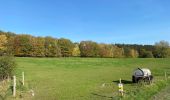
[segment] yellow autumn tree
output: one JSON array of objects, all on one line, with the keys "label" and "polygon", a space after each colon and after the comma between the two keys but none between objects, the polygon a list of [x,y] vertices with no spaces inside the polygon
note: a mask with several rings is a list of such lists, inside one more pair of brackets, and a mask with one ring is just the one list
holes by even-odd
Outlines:
[{"label": "yellow autumn tree", "polygon": [[138,52],[134,49],[131,49],[130,52],[132,58],[137,58],[139,56]]},{"label": "yellow autumn tree", "polygon": [[7,39],[6,35],[0,35],[0,50],[6,50]]},{"label": "yellow autumn tree", "polygon": [[72,56],[78,57],[79,55],[80,57],[80,53],[79,44],[75,44],[72,54]]}]

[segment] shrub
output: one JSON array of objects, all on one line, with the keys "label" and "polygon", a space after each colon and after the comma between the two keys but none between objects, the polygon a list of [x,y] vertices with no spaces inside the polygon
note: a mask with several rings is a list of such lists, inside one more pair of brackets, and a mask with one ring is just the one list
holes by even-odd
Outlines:
[{"label": "shrub", "polygon": [[153,56],[152,51],[146,51],[145,49],[141,49],[143,50],[140,50],[140,57],[143,58],[153,58]]},{"label": "shrub", "polygon": [[7,78],[12,76],[13,73],[16,66],[16,64],[13,57],[9,57],[5,56],[6,57],[0,57],[0,80],[2,80],[7,79]]}]

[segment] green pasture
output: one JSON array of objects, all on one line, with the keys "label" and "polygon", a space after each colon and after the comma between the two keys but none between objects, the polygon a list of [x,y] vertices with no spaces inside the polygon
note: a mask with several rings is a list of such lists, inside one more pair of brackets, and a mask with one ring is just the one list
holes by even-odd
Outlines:
[{"label": "green pasture", "polygon": [[[117,83],[120,77],[124,85],[125,97],[121,98],[124,99],[137,100],[141,100],[145,99],[146,100],[150,98],[157,93],[163,88],[169,84],[168,81],[163,80],[165,70],[168,76],[170,73],[170,59],[166,58],[162,59],[146,58],[145,59],[139,58],[27,58],[21,57],[16,59],[17,63],[16,75],[18,79],[21,79],[21,74],[23,70],[25,73],[25,78],[26,84],[29,88],[35,90],[35,96],[30,99],[41,100],[110,100],[121,99],[118,95],[118,90]],[[154,77],[154,82],[150,85],[143,86],[142,84],[132,84],[131,79],[132,73],[134,69],[141,66],[145,68],[149,68],[151,70]],[[27,99],[29,98],[24,98]]]}]

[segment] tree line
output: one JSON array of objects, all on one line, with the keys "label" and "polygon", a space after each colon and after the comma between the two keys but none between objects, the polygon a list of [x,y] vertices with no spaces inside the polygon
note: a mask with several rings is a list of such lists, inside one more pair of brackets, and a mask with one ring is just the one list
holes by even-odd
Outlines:
[{"label": "tree line", "polygon": [[0,55],[6,55],[4,54],[12,55],[20,57],[94,57],[115,58],[123,58],[121,57],[136,58],[138,57],[143,58],[154,58],[152,57],[159,58],[163,58],[170,57],[170,47],[168,42],[166,41],[161,41],[154,44],[156,45],[148,45],[128,44],[109,44],[99,43],[92,41],[82,41],[79,43],[73,43],[71,40],[63,38],[54,38],[49,36],[45,37],[36,37],[31,35],[25,34],[17,34],[10,32],[6,32],[0,31]]}]

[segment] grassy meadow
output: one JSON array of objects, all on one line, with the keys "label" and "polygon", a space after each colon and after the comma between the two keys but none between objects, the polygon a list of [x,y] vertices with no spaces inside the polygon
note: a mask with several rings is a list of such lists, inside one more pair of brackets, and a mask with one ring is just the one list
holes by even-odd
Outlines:
[{"label": "grassy meadow", "polygon": [[[18,79],[21,79],[21,74],[23,70],[25,73],[25,77],[26,85],[31,89],[35,90],[35,96],[31,99],[40,100],[112,100],[119,99],[117,83],[120,77],[123,81],[124,85],[125,95],[124,99],[137,100],[141,100],[145,99],[146,100],[150,98],[157,93],[162,89],[168,85],[169,85],[169,81],[164,81],[164,74],[165,70],[170,75],[170,59],[166,58],[162,59],[146,58],[148,59],[136,58],[114,58],[116,59],[110,58],[25,58],[19,57],[16,58],[17,64],[16,75]],[[151,69],[152,73],[154,77],[154,81],[152,85],[147,85],[145,86],[137,84],[132,84],[131,79],[133,70],[140,66]]]}]

